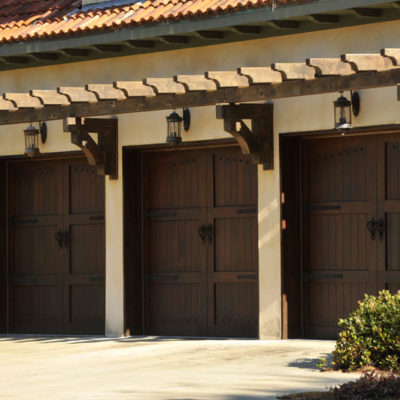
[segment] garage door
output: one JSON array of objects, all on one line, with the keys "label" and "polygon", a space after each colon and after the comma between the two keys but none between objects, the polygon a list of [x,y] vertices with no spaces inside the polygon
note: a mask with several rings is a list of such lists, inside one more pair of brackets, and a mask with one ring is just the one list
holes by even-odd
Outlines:
[{"label": "garage door", "polygon": [[222,148],[202,150],[144,153],[144,202],[145,216],[144,220],[145,318],[145,331],[150,334],[169,335],[183,335],[234,336],[257,337],[258,315],[258,236],[257,213],[257,168],[235,148]]},{"label": "garage door", "polygon": [[400,139],[398,135],[373,135],[333,139],[305,140],[303,148],[303,219],[304,223],[303,240],[304,317],[305,334],[309,337],[327,338],[336,337],[338,319],[347,316],[356,306],[358,300],[363,298],[364,293],[376,294],[379,289],[399,290],[400,286]]},{"label": "garage door", "polygon": [[17,162],[9,164],[9,266],[8,275],[9,309],[8,313],[9,331],[17,333],[61,333],[100,334],[104,333],[104,196],[104,178],[97,175],[96,170],[88,165],[84,159],[70,160]]}]

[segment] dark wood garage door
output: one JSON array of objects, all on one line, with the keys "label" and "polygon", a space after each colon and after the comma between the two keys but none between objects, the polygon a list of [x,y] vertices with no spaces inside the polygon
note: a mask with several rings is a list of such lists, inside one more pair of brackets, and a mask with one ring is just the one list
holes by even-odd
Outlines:
[{"label": "dark wood garage door", "polygon": [[305,140],[303,150],[304,167],[303,172],[303,183],[304,257],[303,261],[304,295],[304,321],[305,335],[309,337],[327,338],[336,337],[338,319],[347,316],[356,306],[358,300],[363,298],[364,293],[376,294],[378,290],[387,289],[394,291],[400,289],[400,139],[397,134],[365,136],[333,139]]},{"label": "dark wood garage door", "polygon": [[104,270],[105,266],[104,247],[104,178],[97,175],[96,170],[88,166],[86,160],[65,160],[9,163],[9,268],[8,273],[9,289],[9,331],[16,333],[57,333],[104,334]]},{"label": "dark wood garage door", "polygon": [[257,168],[235,148],[201,150],[148,153],[144,154],[144,193],[145,215],[144,231],[145,243],[144,259],[145,279],[145,331],[150,334],[171,335],[192,335],[257,337],[258,315],[258,239],[257,210]]}]

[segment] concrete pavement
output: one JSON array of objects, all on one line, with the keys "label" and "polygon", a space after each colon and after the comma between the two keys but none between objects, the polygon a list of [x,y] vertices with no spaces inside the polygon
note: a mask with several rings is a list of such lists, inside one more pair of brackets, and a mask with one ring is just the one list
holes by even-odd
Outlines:
[{"label": "concrete pavement", "polygon": [[75,338],[22,336],[0,337],[0,399],[15,400],[51,400],[95,400],[160,399],[164,400],[203,399],[238,400],[274,399],[279,395],[294,391],[319,390],[357,378],[357,374],[346,374],[335,372],[319,372],[315,365],[319,358],[331,352],[334,346],[334,341],[291,340],[287,341],[229,340],[134,337],[115,339],[100,337],[81,337]]}]

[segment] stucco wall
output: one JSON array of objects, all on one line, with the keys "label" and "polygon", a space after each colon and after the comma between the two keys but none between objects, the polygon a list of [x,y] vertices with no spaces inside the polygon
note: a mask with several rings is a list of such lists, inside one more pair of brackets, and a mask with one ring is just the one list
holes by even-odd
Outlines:
[{"label": "stucco wall", "polygon": [[[308,57],[336,57],[343,53],[377,52],[384,47],[397,47],[400,30],[400,25],[397,21],[357,27],[332,30],[192,49],[118,58],[41,68],[24,69],[0,73],[0,91],[18,92],[33,89],[52,89],[58,86],[71,86],[89,83],[107,83],[117,80],[139,80],[145,77],[166,77],[178,74],[193,74],[211,70],[235,69],[240,66],[261,66],[276,62],[303,61]],[[259,167],[259,220],[260,338],[281,338],[281,291],[280,230],[279,133],[328,129],[333,125],[333,100],[339,96],[336,92],[332,94],[279,100],[274,101],[275,160],[274,171],[264,171]],[[122,188],[122,146],[161,143],[165,140],[165,117],[170,111],[119,115],[120,180],[106,182],[106,332],[110,337],[123,334],[123,271]],[[376,90],[365,90],[360,93],[362,111],[353,124],[361,126],[395,123],[400,121],[400,105],[396,98],[396,91],[394,87]],[[223,130],[221,121],[215,120],[215,107],[199,107],[192,110],[192,125],[190,131],[184,134],[184,142],[229,137]],[[0,155],[22,154],[24,146],[22,130],[26,125],[0,126]],[[70,143],[68,134],[62,132],[62,121],[48,122],[48,142],[40,148],[43,153],[76,150]]]}]

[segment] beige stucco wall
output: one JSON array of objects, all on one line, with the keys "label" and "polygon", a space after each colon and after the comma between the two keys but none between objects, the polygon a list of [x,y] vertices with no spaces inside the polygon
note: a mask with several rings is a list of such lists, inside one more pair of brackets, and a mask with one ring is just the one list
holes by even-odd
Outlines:
[{"label": "beige stucco wall", "polygon": [[[117,80],[134,80],[146,77],[166,77],[178,74],[193,74],[211,70],[235,69],[239,66],[259,66],[268,65],[272,62],[288,62],[303,61],[308,57],[335,57],[346,52],[377,52],[384,47],[397,47],[400,31],[400,25],[397,21],[366,26],[325,31],[192,49],[79,63],[41,68],[24,69],[0,73],[0,87],[3,92],[26,91],[30,89],[52,89],[58,86],[82,85],[86,83],[107,83]],[[275,159],[274,171],[264,171],[259,167],[259,228],[260,338],[281,338],[281,289],[280,230],[279,133],[328,129],[332,127],[332,102],[339,94],[333,94],[278,100],[274,101]],[[122,151],[122,146],[163,143],[165,139],[165,117],[170,110],[160,112],[118,115],[119,123],[120,180],[106,182],[106,335],[111,336],[123,335],[123,266]],[[394,87],[376,90],[361,91],[361,113],[353,124],[361,126],[395,123],[400,121],[400,104],[396,99],[396,91]],[[200,107],[192,110],[192,125],[190,131],[184,134],[184,141],[194,141],[229,137],[223,130],[221,121],[215,120],[215,107]],[[0,155],[21,154],[24,146],[22,130],[25,126],[16,125],[0,127]],[[75,150],[70,143],[68,134],[62,132],[61,121],[48,122],[49,136],[46,144],[41,147],[42,153]]]}]

